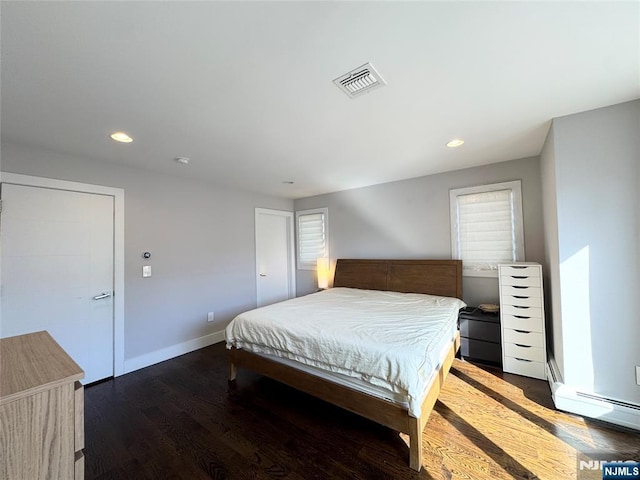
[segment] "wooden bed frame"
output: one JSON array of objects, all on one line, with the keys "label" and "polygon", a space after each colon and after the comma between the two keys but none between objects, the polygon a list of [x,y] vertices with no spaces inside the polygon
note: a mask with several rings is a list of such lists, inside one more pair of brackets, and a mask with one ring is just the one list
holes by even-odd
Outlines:
[{"label": "wooden bed frame", "polygon": [[[235,381],[237,366],[245,367],[386,426],[408,435],[410,439],[410,467],[418,472],[422,465],[422,433],[460,345],[459,331],[452,342],[448,352],[423,401],[419,418],[414,417],[404,407],[301,371],[294,368],[241,349],[231,348],[230,353],[230,381]],[[462,262],[458,260],[362,260],[338,259],[336,266],[333,286],[415,293],[421,293],[462,298]]]}]

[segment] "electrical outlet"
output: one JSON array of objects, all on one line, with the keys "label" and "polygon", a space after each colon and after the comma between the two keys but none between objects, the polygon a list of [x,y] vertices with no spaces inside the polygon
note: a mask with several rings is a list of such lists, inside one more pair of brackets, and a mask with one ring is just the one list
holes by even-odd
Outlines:
[{"label": "electrical outlet", "polygon": [[210,322],[214,321],[215,318],[214,313],[215,312],[208,312],[207,317],[207,321]]},{"label": "electrical outlet", "polygon": [[636,382],[640,387],[640,366],[636,366]]},{"label": "electrical outlet", "polygon": [[152,273],[151,266],[147,265],[142,267],[142,275],[144,278],[151,277],[152,275]]}]

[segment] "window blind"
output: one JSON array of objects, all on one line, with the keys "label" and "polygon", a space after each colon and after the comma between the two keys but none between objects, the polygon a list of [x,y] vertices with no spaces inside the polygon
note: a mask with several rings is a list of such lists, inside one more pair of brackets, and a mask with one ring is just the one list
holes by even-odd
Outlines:
[{"label": "window blind", "polygon": [[456,196],[457,204],[458,255],[463,261],[465,269],[479,271],[496,270],[499,263],[512,262],[517,259],[517,248],[514,227],[514,216],[512,196],[512,190],[508,189],[460,195]]},{"label": "window blind", "polygon": [[319,212],[320,213],[300,214],[298,217],[298,253],[299,267],[315,268],[317,258],[323,257],[327,257],[327,243],[325,223],[325,213]]}]

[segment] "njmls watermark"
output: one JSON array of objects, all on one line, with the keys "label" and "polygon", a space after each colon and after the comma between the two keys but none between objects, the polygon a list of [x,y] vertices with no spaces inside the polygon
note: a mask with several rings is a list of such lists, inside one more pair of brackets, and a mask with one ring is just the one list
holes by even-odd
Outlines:
[{"label": "njmls watermark", "polygon": [[577,480],[640,480],[640,451],[629,452],[591,451],[589,452],[579,452],[577,456]]}]

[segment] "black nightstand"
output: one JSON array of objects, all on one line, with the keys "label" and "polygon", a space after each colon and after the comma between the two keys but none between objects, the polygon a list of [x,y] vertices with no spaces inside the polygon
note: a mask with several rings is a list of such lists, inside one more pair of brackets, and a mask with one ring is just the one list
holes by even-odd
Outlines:
[{"label": "black nightstand", "polygon": [[461,341],[460,353],[462,358],[502,366],[501,337],[500,317],[499,312],[495,313],[488,313],[484,312],[477,307],[466,307],[460,311],[459,318]]}]

